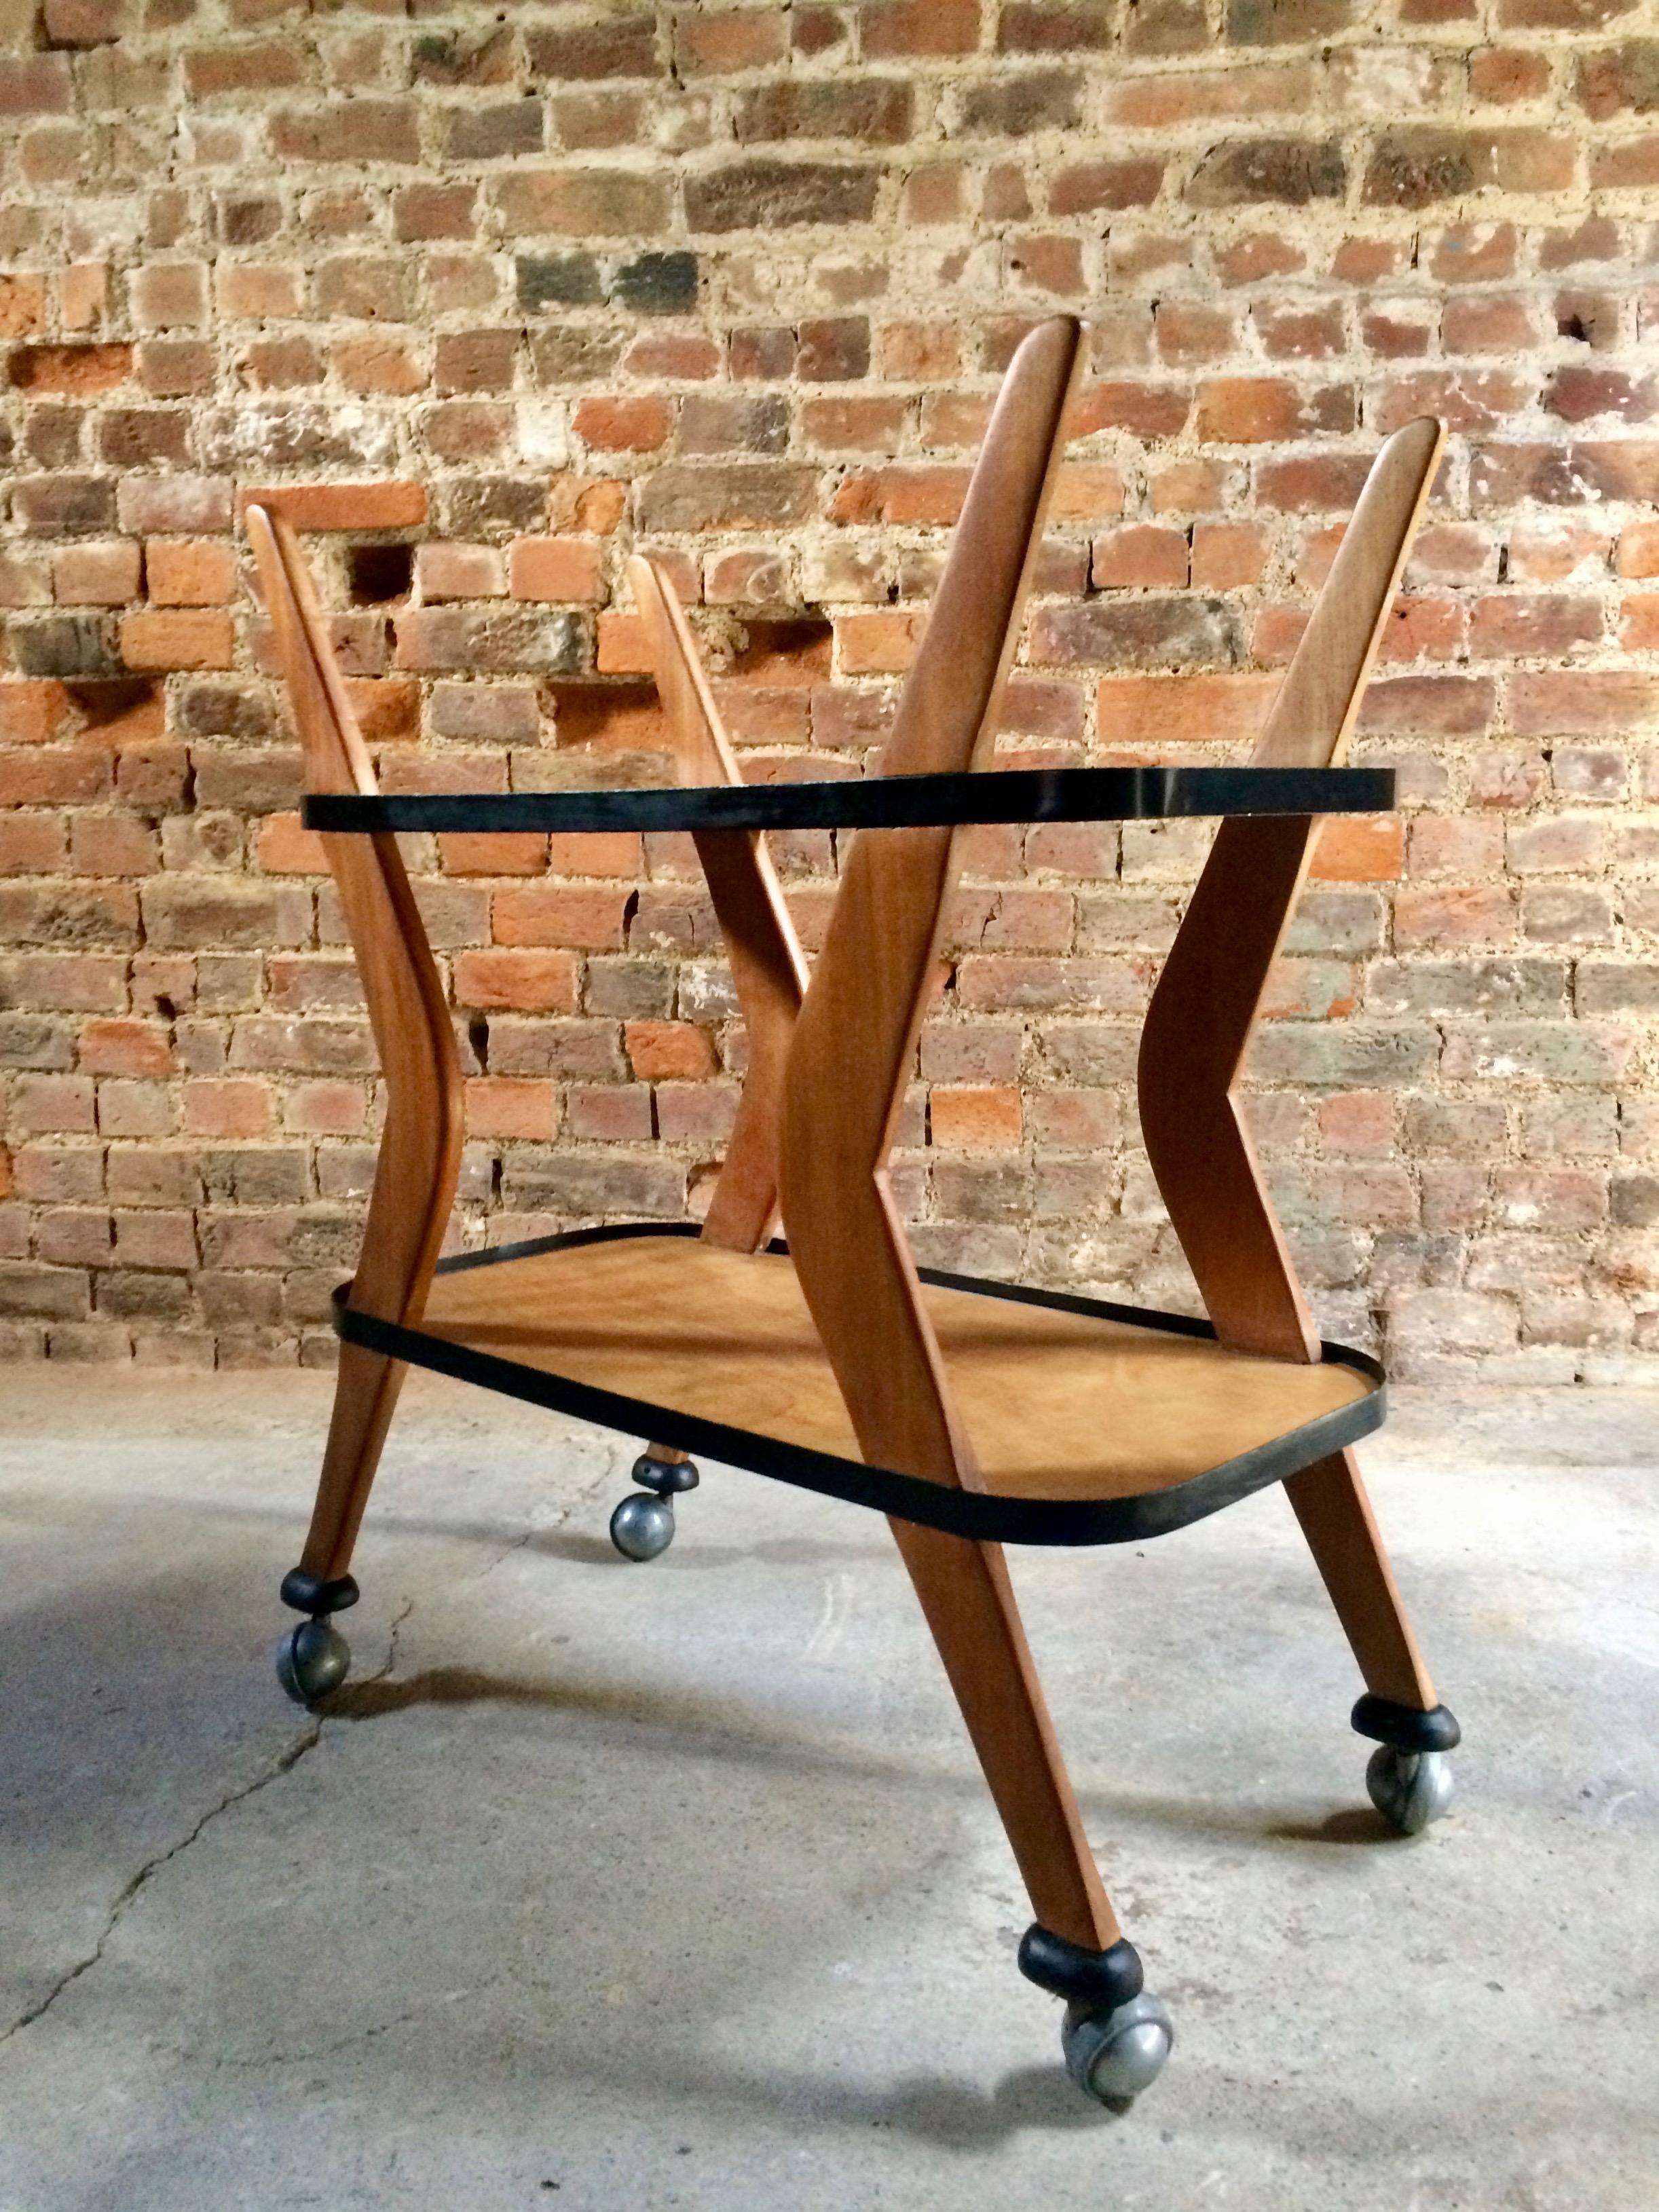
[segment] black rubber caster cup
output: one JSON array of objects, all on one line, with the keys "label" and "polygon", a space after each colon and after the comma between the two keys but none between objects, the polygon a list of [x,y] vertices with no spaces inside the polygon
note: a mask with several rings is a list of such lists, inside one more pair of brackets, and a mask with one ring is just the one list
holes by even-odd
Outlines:
[{"label": "black rubber caster cup", "polygon": [[297,1567],[284,1577],[280,1594],[284,1603],[309,1617],[283,1634],[276,1650],[276,1679],[286,1694],[296,1703],[311,1709],[340,1686],[347,1678],[350,1664],[350,1648],[330,1617],[358,1601],[359,1588],[349,1575],[326,1581]]},{"label": "black rubber caster cup", "polygon": [[1449,1753],[1462,1740],[1457,1720],[1443,1705],[1423,1711],[1368,1693],[1354,1706],[1351,1722],[1356,1731],[1378,1743],[1367,1765],[1366,1786],[1374,1807],[1398,1833],[1417,1835],[1447,1812],[1454,1790]]}]

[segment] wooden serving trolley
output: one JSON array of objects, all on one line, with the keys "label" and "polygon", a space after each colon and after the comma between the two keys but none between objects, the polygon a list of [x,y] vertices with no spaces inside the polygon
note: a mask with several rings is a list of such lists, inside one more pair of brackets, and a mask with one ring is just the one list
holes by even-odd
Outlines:
[{"label": "wooden serving trolley", "polygon": [[[1367,1779],[1378,1809],[1408,1832],[1443,1810],[1457,1724],[1437,1698],[1411,1633],[1350,1447],[1383,1418],[1382,1370],[1314,1330],[1232,1091],[1322,815],[1391,805],[1392,774],[1338,766],[1440,453],[1439,424],[1413,422],[1383,445],[1249,767],[973,772],[988,754],[1079,362],[1079,325],[1061,317],[1031,332],[1010,366],[878,774],[862,781],[744,787],[669,580],[647,559],[630,562],[681,782],[670,789],[381,798],[293,533],[280,515],[251,506],[248,523],[307,765],[307,823],[324,836],[385,1072],[387,1113],[357,1274],[337,1296],[341,1365],[310,1536],[281,1595],[304,1620],[283,1638],[278,1670],[291,1695],[313,1703],[343,1680],[349,1657],[332,1617],[356,1600],[350,1556],[405,1366],[413,1363],[650,1440],[612,1533],[631,1557],[661,1550],[699,1454],[887,1514],[1026,1883],[1036,1917],[1019,1949],[1024,1972],[1066,2001],[1064,2051],[1079,2085],[1110,2102],[1134,2095],[1163,2066],[1172,2030],[1115,1917],[1088,1845],[1020,1622],[1001,1546],[1144,1540],[1282,1482],[1365,1682],[1352,1725],[1376,1742]],[[885,1172],[968,823],[1224,817],[1149,1007],[1138,1064],[1140,1120],[1158,1186],[1202,1294],[1207,1321],[917,1267]],[[626,1223],[441,1259],[462,1146],[462,1084],[453,1020],[395,842],[398,831],[593,831],[689,830],[711,890],[749,1036],[749,1068],[727,1155],[703,1226]],[[858,829],[811,981],[763,841],[769,829]]]}]

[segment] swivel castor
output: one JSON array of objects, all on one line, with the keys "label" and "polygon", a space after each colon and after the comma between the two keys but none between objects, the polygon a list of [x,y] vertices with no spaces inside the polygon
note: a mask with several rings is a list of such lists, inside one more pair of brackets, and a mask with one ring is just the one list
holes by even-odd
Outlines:
[{"label": "swivel castor", "polygon": [[1431,1752],[1410,1753],[1383,1744],[1373,1753],[1366,1766],[1366,1786],[1376,1810],[1401,1834],[1417,1834],[1445,1813],[1452,1796],[1453,1781],[1449,1760],[1444,1753]]},{"label": "swivel castor", "polygon": [[276,1655],[276,1676],[284,1692],[296,1703],[311,1708],[344,1682],[350,1667],[350,1650],[345,1638],[324,1617],[303,1621],[282,1637]]},{"label": "swivel castor", "polygon": [[310,1708],[339,1687],[349,1674],[351,1653],[344,1638],[332,1625],[330,1616],[357,1602],[360,1593],[354,1578],[348,1574],[327,1580],[297,1567],[285,1576],[279,1592],[283,1603],[310,1617],[283,1634],[276,1653],[276,1670],[281,1687],[295,1702]]},{"label": "swivel castor", "polygon": [[1108,2011],[1091,2011],[1079,2004],[1069,2006],[1062,2029],[1062,2048],[1070,2077],[1085,2093],[1108,2105],[1124,2105],[1152,2084],[1164,2067],[1173,2045],[1173,2030],[1168,2011],[1159,1998],[1145,1990]]},{"label": "swivel castor", "polygon": [[1121,1938],[1105,1950],[1094,1950],[1057,1936],[1038,1923],[1027,1929],[1018,1950],[1018,1966],[1027,1978],[1066,2001],[1061,2044],[1068,2074],[1081,2090],[1107,2105],[1124,2106],[1154,2081],[1168,2058],[1174,2039],[1170,2016],[1162,2002],[1144,1989],[1142,1964],[1132,1944]]},{"label": "swivel castor", "polygon": [[632,1561],[645,1562],[659,1556],[672,1543],[675,1531],[672,1497],[698,1486],[699,1474],[693,1462],[665,1462],[645,1454],[634,1463],[633,1478],[641,1487],[619,1503],[610,1518],[610,1534],[617,1552]]},{"label": "swivel castor", "polygon": [[1421,1711],[1367,1692],[1354,1706],[1351,1722],[1358,1733],[1373,1739],[1380,1747],[1370,1755],[1366,1771],[1366,1785],[1374,1807],[1398,1832],[1415,1835],[1445,1813],[1452,1796],[1452,1776],[1447,1754],[1461,1741],[1461,1730],[1454,1716],[1443,1704]]}]

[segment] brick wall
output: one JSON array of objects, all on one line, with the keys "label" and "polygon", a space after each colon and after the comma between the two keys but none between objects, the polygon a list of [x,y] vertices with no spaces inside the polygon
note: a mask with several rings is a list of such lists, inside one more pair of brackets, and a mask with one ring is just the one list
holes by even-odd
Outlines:
[{"label": "brick wall", "polygon": [[[236,515],[251,489],[280,486],[323,578],[358,708],[391,791],[653,780],[658,721],[619,568],[636,543],[672,562],[753,775],[856,775],[889,716],[1001,366],[1030,319],[1058,307],[1095,319],[1094,356],[1001,743],[1011,760],[1229,757],[1259,722],[1380,434],[1419,410],[1448,418],[1450,454],[1366,708],[1359,757],[1398,764],[1401,814],[1329,830],[1254,1063],[1255,1127],[1323,1322],[1414,1374],[1558,1380],[1640,1371],[1659,1347],[1659,24],[1638,0],[861,0],[859,5],[337,5],[244,0],[7,0],[0,11],[0,1348],[9,1355],[237,1364],[327,1358],[326,1294],[355,1252],[378,1111],[374,1060],[331,890],[295,813],[300,779]],[[743,1058],[705,899],[681,840],[429,840],[411,854],[467,1054],[472,1123],[458,1236],[506,1237],[603,1215],[677,1215],[706,1199]],[[1138,1148],[1130,1078],[1138,1016],[1205,842],[1201,826],[974,832],[950,987],[926,1036],[897,1170],[925,1258],[1163,1301],[1189,1296]],[[809,944],[834,886],[829,837],[777,848]]]}]

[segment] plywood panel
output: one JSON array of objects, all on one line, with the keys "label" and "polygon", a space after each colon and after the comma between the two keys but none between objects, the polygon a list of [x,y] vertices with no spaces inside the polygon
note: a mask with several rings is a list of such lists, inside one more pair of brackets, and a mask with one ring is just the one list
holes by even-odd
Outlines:
[{"label": "plywood panel", "polygon": [[[1366,1378],[1343,1366],[1283,1362],[1229,1351],[1213,1343],[925,1285],[921,1293],[987,1489],[1008,1495],[1073,1498],[1121,1497],[1181,1482],[1366,1393]],[[423,1323],[431,1333],[544,1370],[855,1460],[860,1456],[851,1424],[788,1258],[744,1255],[681,1237],[640,1238],[557,1250],[437,1277]]]}]

